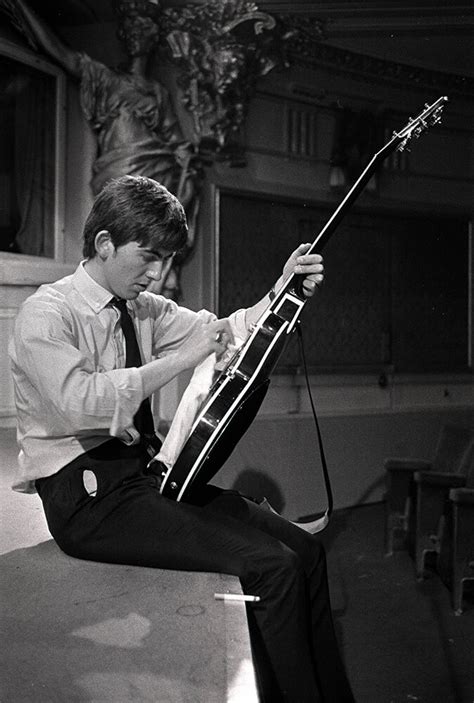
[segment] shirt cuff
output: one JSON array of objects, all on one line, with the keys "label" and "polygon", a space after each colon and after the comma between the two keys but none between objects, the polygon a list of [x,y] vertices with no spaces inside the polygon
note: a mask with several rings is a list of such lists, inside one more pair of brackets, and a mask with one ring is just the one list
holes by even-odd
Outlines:
[{"label": "shirt cuff", "polygon": [[115,389],[115,406],[110,427],[110,435],[118,438],[128,444],[134,443],[135,439],[133,420],[135,414],[144,398],[144,389],[141,375],[138,368],[132,367],[131,368],[117,369],[110,373],[105,372],[113,382]]}]

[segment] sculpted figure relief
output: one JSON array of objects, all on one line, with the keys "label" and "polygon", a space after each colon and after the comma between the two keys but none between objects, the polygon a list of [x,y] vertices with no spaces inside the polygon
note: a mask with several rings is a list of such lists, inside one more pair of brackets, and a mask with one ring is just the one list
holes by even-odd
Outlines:
[{"label": "sculpted figure relief", "polygon": [[171,50],[172,62],[180,68],[180,75],[177,82],[182,91],[182,102],[192,115],[201,155],[207,159],[227,162],[231,166],[246,166],[243,128],[251,99],[256,91],[257,81],[274,69],[288,66],[285,45],[289,35],[284,27],[268,14],[259,11],[255,3],[244,0],[208,0],[204,3],[191,3],[176,7],[168,7],[163,11],[160,27],[161,36],[160,51]]},{"label": "sculpted figure relief", "polygon": [[80,93],[82,109],[97,138],[97,156],[93,166],[91,185],[94,195],[98,194],[109,179],[128,174],[148,176],[163,184],[178,197],[187,212],[189,232],[186,250],[174,260],[173,270],[165,272],[161,281],[153,284],[152,290],[174,298],[179,297],[179,265],[193,245],[198,201],[196,185],[199,179],[199,168],[192,144],[185,140],[167,90],[148,75],[150,59],[159,37],[158,21],[161,12],[158,0],[116,0],[115,7],[119,22],[118,35],[127,57],[126,64],[117,68],[110,68],[87,55],[67,47],[34,12],[24,0],[0,0],[0,7],[7,11],[28,39],[64,68],[68,74],[80,79]]}]

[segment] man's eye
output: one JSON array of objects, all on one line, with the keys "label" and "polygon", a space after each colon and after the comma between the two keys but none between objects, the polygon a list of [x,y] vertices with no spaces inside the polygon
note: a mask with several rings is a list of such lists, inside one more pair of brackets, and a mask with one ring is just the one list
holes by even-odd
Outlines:
[{"label": "man's eye", "polygon": [[173,258],[174,252],[167,254],[162,254],[155,252],[144,252],[143,255],[143,259],[146,263],[155,262],[165,262]]}]

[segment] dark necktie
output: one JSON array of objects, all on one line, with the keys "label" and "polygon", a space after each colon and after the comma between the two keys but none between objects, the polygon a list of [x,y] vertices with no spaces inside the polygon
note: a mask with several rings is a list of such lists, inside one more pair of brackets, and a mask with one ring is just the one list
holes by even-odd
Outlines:
[{"label": "dark necktie", "polygon": [[[120,314],[120,323],[125,338],[126,356],[125,367],[138,367],[142,365],[142,360],[133,322],[127,309],[126,300],[115,298],[112,301],[112,305],[117,308]],[[145,398],[142,402],[137,412],[134,417],[134,423],[143,440],[149,440],[155,437],[154,423],[149,398]]]}]

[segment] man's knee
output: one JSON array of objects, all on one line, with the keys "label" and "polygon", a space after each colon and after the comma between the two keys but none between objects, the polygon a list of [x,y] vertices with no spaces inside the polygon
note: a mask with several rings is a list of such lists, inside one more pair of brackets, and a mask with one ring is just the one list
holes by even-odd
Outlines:
[{"label": "man's knee", "polygon": [[319,567],[324,569],[326,565],[326,553],[325,548],[319,536],[308,533],[304,533],[299,541],[297,551],[306,572],[307,573],[311,573],[314,569]]},{"label": "man's knee", "polygon": [[273,550],[267,554],[265,558],[259,561],[258,568],[261,569],[261,574],[268,582],[271,586],[277,589],[294,585],[299,581],[304,579],[305,571],[303,561],[297,553],[288,547],[281,545],[281,547]]}]

